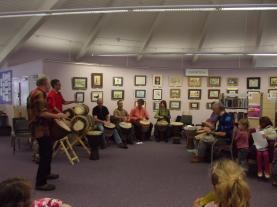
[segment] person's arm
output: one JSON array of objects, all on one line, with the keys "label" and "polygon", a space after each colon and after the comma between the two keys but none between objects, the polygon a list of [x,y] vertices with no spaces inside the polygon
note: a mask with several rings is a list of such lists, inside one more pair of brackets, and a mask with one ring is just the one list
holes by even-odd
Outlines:
[{"label": "person's arm", "polygon": [[47,103],[46,101],[43,94],[41,93],[42,94],[38,94],[38,100],[37,100],[39,116],[43,118],[50,119],[56,119],[67,118],[67,116],[65,114],[61,113],[53,113],[49,112],[48,106],[49,108],[49,103],[52,104],[55,102],[53,100],[50,96],[50,99],[47,99]]},{"label": "person's arm", "polygon": [[92,116],[94,117],[95,121],[96,122],[100,123],[105,124],[105,121],[98,119],[98,116],[96,115]]},{"label": "person's arm", "polygon": [[234,126],[233,119],[229,116],[225,118],[224,123],[225,121],[223,128],[219,130],[212,133],[214,135],[218,137],[230,138],[232,137],[226,137],[228,136],[232,136]]},{"label": "person's arm", "polygon": [[275,140],[277,138],[277,134],[274,128],[273,127],[269,127],[271,128],[268,128],[264,130],[266,138],[269,140]]},{"label": "person's arm", "polygon": [[131,120],[136,121],[140,118],[138,117],[137,117],[135,113],[135,109],[132,109],[130,113],[130,118]]},{"label": "person's arm", "polygon": [[161,117],[159,114],[159,110],[158,110],[155,115],[154,118],[156,119],[160,119]]}]

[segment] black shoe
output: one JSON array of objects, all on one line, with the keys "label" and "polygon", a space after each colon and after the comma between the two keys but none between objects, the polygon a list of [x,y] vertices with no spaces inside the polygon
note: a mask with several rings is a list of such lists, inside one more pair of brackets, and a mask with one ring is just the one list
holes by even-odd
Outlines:
[{"label": "black shoe", "polygon": [[118,144],[118,147],[124,149],[128,149],[128,146],[126,145],[127,144],[122,143]]},{"label": "black shoe", "polygon": [[52,174],[48,175],[46,179],[51,180],[58,179],[59,177],[59,175],[57,174]]},{"label": "black shoe", "polygon": [[92,160],[99,160],[99,151],[98,150],[95,150],[91,151],[91,153],[89,159]]},{"label": "black shoe", "polygon": [[45,185],[37,186],[36,185],[36,190],[43,191],[52,191],[56,189],[55,185],[51,184],[43,184]]}]

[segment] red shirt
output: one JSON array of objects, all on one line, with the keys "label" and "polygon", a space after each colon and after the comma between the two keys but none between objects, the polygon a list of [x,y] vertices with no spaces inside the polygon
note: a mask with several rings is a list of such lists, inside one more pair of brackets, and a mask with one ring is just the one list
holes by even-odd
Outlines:
[{"label": "red shirt", "polygon": [[143,108],[140,109],[137,107],[133,109],[132,110],[130,114],[130,117],[131,121],[136,121],[142,118],[143,119],[149,119],[149,115],[147,111]]},{"label": "red shirt", "polygon": [[63,111],[62,106],[64,104],[65,100],[64,100],[62,95],[61,93],[54,90],[53,90],[49,92],[47,99],[48,104],[49,108],[50,111],[56,113],[58,112],[53,109],[56,108],[62,112]]}]

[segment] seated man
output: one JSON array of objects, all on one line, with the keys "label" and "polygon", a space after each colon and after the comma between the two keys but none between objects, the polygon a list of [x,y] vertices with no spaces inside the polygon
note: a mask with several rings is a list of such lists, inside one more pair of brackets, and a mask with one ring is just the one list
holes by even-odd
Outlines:
[{"label": "seated man", "polygon": [[[118,101],[117,102],[117,106],[118,106],[114,111],[113,115],[115,120],[114,120],[117,126],[117,128],[121,137],[126,139],[123,140],[123,141],[128,143],[129,144],[133,144],[133,128],[130,129],[130,133],[126,134],[123,133],[122,130],[119,125],[120,122],[129,122],[130,120],[128,112],[123,108],[123,102],[124,101],[120,100]],[[126,135],[128,136],[125,136]]]},{"label": "seated man", "polygon": [[[107,107],[103,106],[103,101],[100,97],[97,101],[97,106],[94,107],[92,113],[93,116],[97,125],[97,127],[100,131],[104,132],[104,125],[110,123],[109,114]],[[123,143],[120,136],[119,135],[117,129],[114,129],[113,136],[114,139],[119,148],[122,148],[127,149],[128,147],[124,144]],[[102,139],[103,145],[104,148],[106,144],[106,140],[104,134],[103,137],[103,141]]]},{"label": "seated man", "polygon": [[[225,111],[223,104],[219,103],[214,103],[213,106],[213,110],[216,115],[218,115],[218,125],[216,130],[212,132],[212,129],[208,127],[205,128],[205,132],[214,136],[216,140],[224,143],[229,144],[232,142],[232,137],[234,121],[231,115]],[[213,142],[208,141],[205,139],[201,139],[198,146],[198,155],[193,158],[192,162],[195,163],[204,161],[206,157],[206,153],[209,149],[213,143]]]},{"label": "seated man", "polygon": [[[130,120],[134,127],[135,133],[136,138],[138,142],[142,142],[143,140],[142,126],[140,123],[140,121],[149,120],[149,116],[147,111],[146,110],[143,106],[144,105],[144,101],[143,99],[139,99],[137,102],[138,106],[133,109],[132,110],[130,114]],[[150,123],[149,130],[144,134],[144,138],[147,140],[150,140],[151,132],[154,124]]]}]

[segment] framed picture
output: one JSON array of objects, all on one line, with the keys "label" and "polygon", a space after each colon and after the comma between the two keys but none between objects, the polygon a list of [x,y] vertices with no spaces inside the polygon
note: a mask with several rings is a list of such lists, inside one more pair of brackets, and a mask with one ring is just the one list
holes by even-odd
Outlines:
[{"label": "framed picture", "polygon": [[111,99],[114,100],[124,100],[124,90],[112,90],[111,95]]},{"label": "framed picture", "polygon": [[159,101],[155,101],[154,103],[153,101],[153,111],[158,111],[159,110],[159,106],[160,102]]},{"label": "framed picture", "polygon": [[171,101],[170,100],[169,105],[170,110],[180,110],[181,108],[181,101]]},{"label": "framed picture", "polygon": [[277,77],[270,77],[269,79],[270,85],[269,83],[270,87],[277,87]]},{"label": "framed picture", "polygon": [[212,104],[215,102],[210,102],[206,103],[206,109],[212,109]]},{"label": "framed picture", "polygon": [[201,98],[201,89],[189,89],[188,92],[188,99],[192,100],[192,99],[196,100],[200,100]]},{"label": "framed picture", "polygon": [[113,86],[123,86],[123,77],[113,77]]},{"label": "framed picture", "polygon": [[277,89],[268,89],[268,94],[270,98],[277,98]]},{"label": "framed picture", "polygon": [[231,95],[235,94],[238,94],[238,89],[227,89],[226,93],[227,91],[227,94],[233,94]]},{"label": "framed picture", "polygon": [[91,87],[94,88],[103,88],[103,74],[101,73],[92,73],[91,76]]},{"label": "framed picture", "polygon": [[135,75],[135,86],[146,86],[146,79],[147,79],[146,75]]},{"label": "framed picture", "polygon": [[84,92],[76,92],[75,95],[75,101],[78,103],[84,103],[84,96],[85,96]]},{"label": "framed picture", "polygon": [[162,87],[163,83],[162,75],[153,75],[153,87]]},{"label": "framed picture", "polygon": [[219,99],[220,95],[220,90],[218,89],[209,89],[208,92],[208,99]]},{"label": "framed picture", "polygon": [[201,77],[188,77],[188,87],[201,87],[201,81],[202,81]]},{"label": "framed picture", "polygon": [[228,77],[227,80],[227,86],[238,86],[238,78],[234,77]]},{"label": "framed picture", "polygon": [[142,99],[146,98],[146,90],[135,90],[135,98],[141,98],[139,99],[143,98]]},{"label": "framed picture", "polygon": [[169,79],[169,86],[172,87],[181,87],[182,85],[182,81],[183,77],[181,76],[170,76]]},{"label": "framed picture", "polygon": [[103,100],[103,91],[92,91],[91,94],[91,102],[97,102],[97,99],[102,98]]},{"label": "framed picture", "polygon": [[162,100],[162,89],[153,89],[153,100]]},{"label": "framed picture", "polygon": [[180,99],[181,97],[181,89],[170,89],[170,98],[175,98]]},{"label": "framed picture", "polygon": [[192,110],[199,110],[199,102],[190,102],[189,104],[189,108]]},{"label": "framed picture", "polygon": [[85,77],[73,77],[72,80],[72,89],[75,90],[86,90],[87,88],[87,78]]},{"label": "framed picture", "polygon": [[[146,101],[144,99],[144,103],[143,108],[146,108]],[[135,101],[134,104],[135,107],[139,106],[138,105],[137,101]]]},{"label": "framed picture", "polygon": [[208,87],[220,87],[221,85],[221,77],[217,76],[211,76],[209,77],[208,78]]},{"label": "framed picture", "polygon": [[247,80],[247,89],[260,89],[260,77],[248,77]]}]

